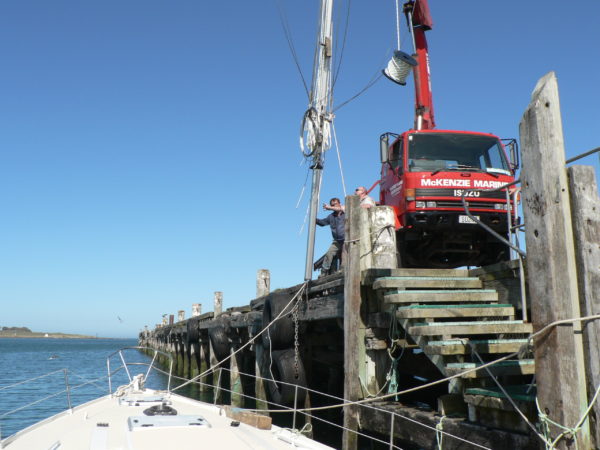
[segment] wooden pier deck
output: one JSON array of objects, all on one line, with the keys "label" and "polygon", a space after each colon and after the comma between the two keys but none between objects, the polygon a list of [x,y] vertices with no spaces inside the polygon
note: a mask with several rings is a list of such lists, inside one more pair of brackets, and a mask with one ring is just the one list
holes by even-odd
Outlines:
[{"label": "wooden pier deck", "polygon": [[[140,334],[140,345],[165,351],[174,356],[176,374],[199,383],[200,391],[211,391],[215,402],[268,411],[273,417],[288,407],[297,430],[310,421],[317,431],[325,420],[344,428],[342,438],[330,445],[346,449],[359,448],[363,434],[378,440],[382,448],[445,448],[538,449],[544,438],[532,429],[541,422],[534,401],[547,406],[547,414],[566,426],[576,424],[600,383],[597,368],[600,328],[597,320],[587,325],[577,317],[600,315],[600,279],[594,271],[600,263],[600,206],[593,172],[579,166],[569,169],[569,187],[563,161],[544,166],[545,157],[526,156],[531,171],[523,190],[527,243],[529,249],[525,270],[515,260],[475,269],[397,269],[393,213],[390,207],[360,208],[356,197],[346,197],[347,226],[344,270],[333,275],[271,292],[268,271],[258,271],[256,298],[241,306],[222,311],[222,292],[215,293],[215,311],[201,314],[197,305],[187,321],[182,314]],[[600,448],[599,404],[577,431],[578,448]],[[535,100],[524,117],[523,134],[538,115],[557,114]],[[544,199],[556,190],[552,182],[577,195],[565,214],[565,196]],[[530,340],[533,333],[561,319],[574,320],[558,332],[552,326],[549,332]],[[558,235],[555,226],[565,223],[567,213],[572,219],[571,240]],[[575,440],[561,437],[560,431],[550,425],[551,434],[559,438],[558,448],[573,449]],[[532,136],[523,137],[532,153],[539,144]],[[528,307],[523,308],[521,284],[527,284]],[[543,96],[552,83],[546,82],[535,94]],[[566,268],[564,256],[574,260]],[[545,186],[534,185],[544,179]]]}]

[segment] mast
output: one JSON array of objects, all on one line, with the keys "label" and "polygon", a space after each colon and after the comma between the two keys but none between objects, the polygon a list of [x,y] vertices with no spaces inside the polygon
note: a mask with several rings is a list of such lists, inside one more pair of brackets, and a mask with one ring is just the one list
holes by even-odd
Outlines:
[{"label": "mast", "polygon": [[[312,179],[311,198],[309,212],[309,220],[305,272],[305,281],[312,279],[316,218],[319,201],[324,159],[324,152],[329,149],[331,144],[330,127],[332,118],[331,107],[332,100],[331,96],[332,80],[332,51],[333,29],[332,18],[333,0],[321,0],[319,30],[316,47],[309,107],[304,116],[303,120],[301,141],[305,157],[311,158]],[[303,137],[306,133],[308,152],[304,148]]]}]

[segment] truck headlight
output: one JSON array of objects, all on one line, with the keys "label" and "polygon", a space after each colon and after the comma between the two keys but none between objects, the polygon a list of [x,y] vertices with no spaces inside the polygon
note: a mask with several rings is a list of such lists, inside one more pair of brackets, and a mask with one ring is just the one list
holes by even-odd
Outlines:
[{"label": "truck headlight", "polygon": [[426,204],[427,208],[435,208],[436,206],[436,202],[434,201],[427,201]]},{"label": "truck headlight", "polygon": [[494,204],[494,209],[499,210],[508,210],[508,208],[507,204]]},{"label": "truck headlight", "polygon": [[418,208],[425,208],[426,204],[424,201],[416,201],[415,205],[417,209]]}]

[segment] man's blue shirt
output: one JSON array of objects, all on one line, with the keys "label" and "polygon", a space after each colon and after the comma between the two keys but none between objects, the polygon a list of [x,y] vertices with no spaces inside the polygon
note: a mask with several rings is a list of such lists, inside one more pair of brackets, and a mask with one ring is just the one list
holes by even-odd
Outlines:
[{"label": "man's blue shirt", "polygon": [[338,215],[334,212],[329,215],[324,219],[315,219],[318,226],[323,226],[330,225],[333,239],[337,241],[344,241],[345,237],[345,215],[343,211]]}]

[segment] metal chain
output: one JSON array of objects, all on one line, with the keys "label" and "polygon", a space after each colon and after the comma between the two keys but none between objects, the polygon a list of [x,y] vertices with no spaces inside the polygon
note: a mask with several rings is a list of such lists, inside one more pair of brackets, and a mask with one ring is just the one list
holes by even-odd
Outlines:
[{"label": "metal chain", "polygon": [[299,376],[299,323],[298,316],[299,308],[302,297],[300,295],[299,299],[294,306],[292,312],[292,317],[294,324],[294,375],[297,380]]}]

